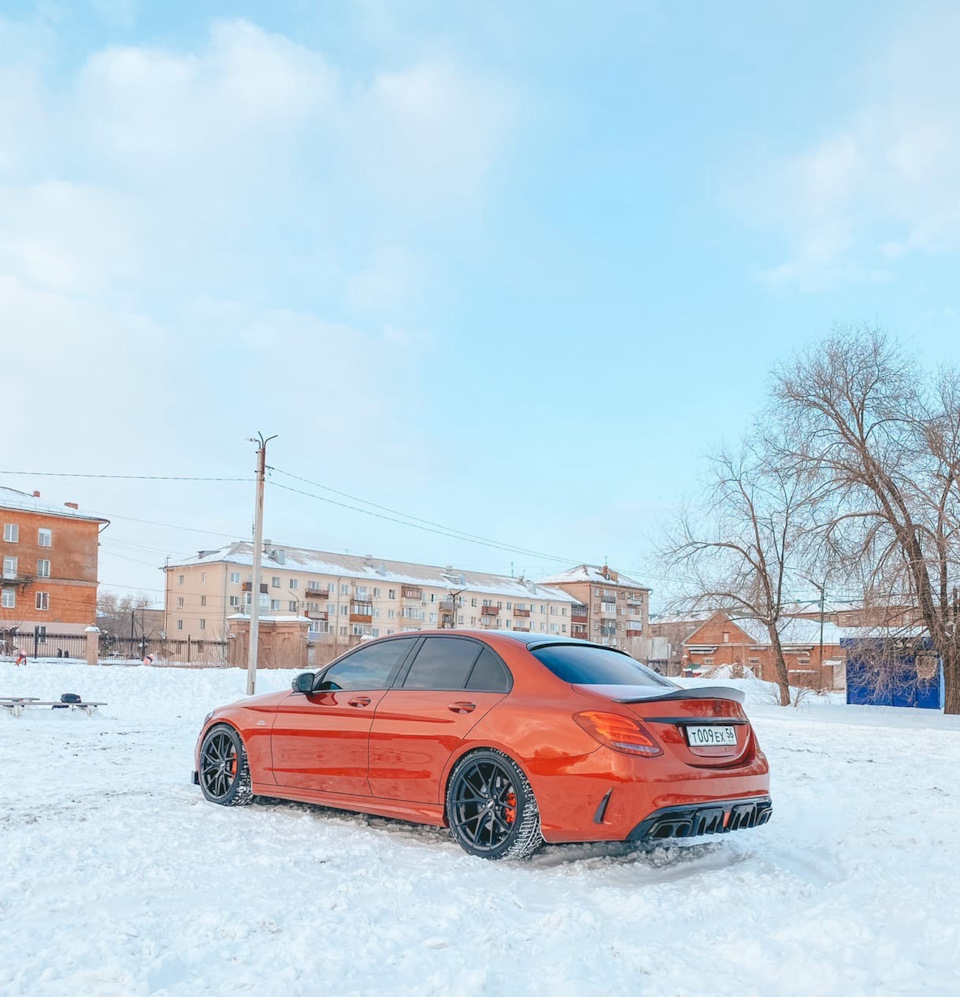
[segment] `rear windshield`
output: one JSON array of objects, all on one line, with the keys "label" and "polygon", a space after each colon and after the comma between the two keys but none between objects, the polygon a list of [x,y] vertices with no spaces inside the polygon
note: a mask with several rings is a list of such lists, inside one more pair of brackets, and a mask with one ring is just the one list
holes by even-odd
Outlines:
[{"label": "rear windshield", "polygon": [[568,644],[557,644],[534,649],[530,652],[560,679],[572,684],[652,686],[674,688],[674,684],[663,678],[650,669],[624,654],[599,647]]}]

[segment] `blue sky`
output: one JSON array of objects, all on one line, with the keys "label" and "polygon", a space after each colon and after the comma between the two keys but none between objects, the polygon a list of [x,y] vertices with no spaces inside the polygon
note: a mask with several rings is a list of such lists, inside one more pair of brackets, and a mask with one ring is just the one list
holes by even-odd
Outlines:
[{"label": "blue sky", "polygon": [[[761,405],[770,368],[840,324],[879,323],[934,365],[960,361],[957,279],[960,242],[960,12],[951,3],[669,4],[212,3],[93,0],[87,3],[0,3],[0,320],[8,426],[5,466],[12,471],[233,476],[251,473],[253,432],[277,433],[269,463],[318,483],[456,529],[572,560],[604,559],[664,590],[648,554],[665,520],[696,487],[704,453],[740,435]],[[114,518],[104,538],[102,580],[110,587],[161,589],[156,563],[249,533],[253,495],[248,483],[121,482],[2,474],[0,483],[80,502]],[[272,488],[267,493],[266,534],[276,541],[539,576],[560,564],[442,537]]]}]

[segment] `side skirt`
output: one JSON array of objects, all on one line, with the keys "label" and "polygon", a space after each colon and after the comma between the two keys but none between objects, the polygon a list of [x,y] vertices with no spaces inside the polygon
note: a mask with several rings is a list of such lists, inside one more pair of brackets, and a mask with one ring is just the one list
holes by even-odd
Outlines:
[{"label": "side skirt", "polygon": [[387,817],[436,826],[446,826],[443,806],[415,802],[387,800],[379,798],[340,794],[323,793],[300,789],[290,789],[270,783],[253,783],[253,795],[310,803],[354,812]]}]

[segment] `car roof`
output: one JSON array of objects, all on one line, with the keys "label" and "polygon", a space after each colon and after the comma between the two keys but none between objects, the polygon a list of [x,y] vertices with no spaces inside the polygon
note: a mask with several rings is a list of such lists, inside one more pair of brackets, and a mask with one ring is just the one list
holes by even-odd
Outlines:
[{"label": "car roof", "polygon": [[379,639],[394,639],[398,637],[435,636],[455,637],[456,636],[482,638],[489,636],[509,638],[525,645],[528,650],[550,645],[566,645],[596,647],[624,654],[626,653],[617,648],[610,647],[570,636],[500,629],[452,628],[426,630],[407,631]]}]

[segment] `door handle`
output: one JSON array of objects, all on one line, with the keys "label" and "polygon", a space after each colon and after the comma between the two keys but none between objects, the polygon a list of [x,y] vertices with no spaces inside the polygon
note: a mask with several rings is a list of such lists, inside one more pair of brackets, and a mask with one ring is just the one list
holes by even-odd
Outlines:
[{"label": "door handle", "polygon": [[469,713],[476,709],[476,704],[469,702],[456,702],[449,705],[448,709],[453,712],[462,714]]},{"label": "door handle", "polygon": [[364,707],[370,704],[371,701],[369,697],[363,696],[357,696],[348,700],[349,705],[356,707]]}]

